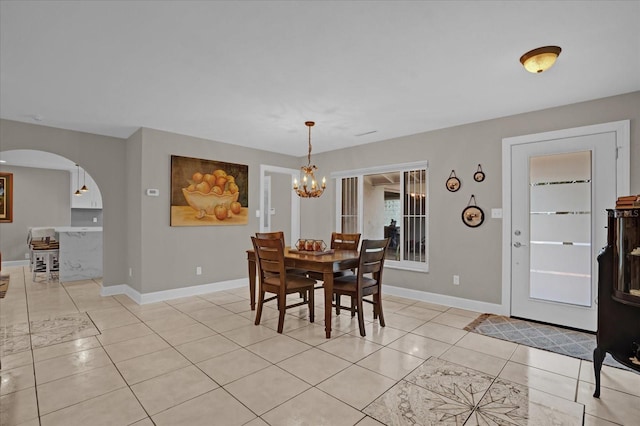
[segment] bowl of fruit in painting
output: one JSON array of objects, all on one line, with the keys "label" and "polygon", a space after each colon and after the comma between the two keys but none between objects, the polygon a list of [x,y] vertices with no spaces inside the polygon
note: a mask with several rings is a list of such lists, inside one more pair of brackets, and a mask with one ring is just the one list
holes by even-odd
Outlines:
[{"label": "bowl of fruit in painting", "polygon": [[235,214],[239,214],[241,210],[241,206],[238,201],[239,195],[239,189],[234,177],[228,174],[223,170],[219,169],[211,173],[204,173],[197,172],[193,174],[189,184],[186,188],[182,188],[183,194],[188,204],[197,212],[196,217],[202,218],[206,215],[210,215],[214,216],[219,220],[223,220]]}]

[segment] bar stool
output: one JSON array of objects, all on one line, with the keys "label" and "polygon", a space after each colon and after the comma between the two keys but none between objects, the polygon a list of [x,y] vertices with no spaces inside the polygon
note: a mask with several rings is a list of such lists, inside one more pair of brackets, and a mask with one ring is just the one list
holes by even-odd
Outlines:
[{"label": "bar stool", "polygon": [[30,246],[30,256],[32,276],[32,280],[35,281],[37,273],[45,273],[46,279],[48,283],[53,274],[59,272],[59,243],[56,241],[52,241],[39,242],[32,242]]}]

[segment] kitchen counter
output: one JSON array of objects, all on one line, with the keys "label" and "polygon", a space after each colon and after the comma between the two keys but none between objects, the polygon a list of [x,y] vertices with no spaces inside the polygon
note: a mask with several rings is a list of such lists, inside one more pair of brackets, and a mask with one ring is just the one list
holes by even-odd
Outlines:
[{"label": "kitchen counter", "polygon": [[56,232],[102,232],[104,228],[100,227],[80,227],[69,226],[65,227],[56,227],[54,228]]},{"label": "kitchen counter", "polygon": [[59,259],[59,278],[61,282],[65,282],[83,280],[95,278],[101,278],[103,274],[103,246],[102,227],[55,227],[56,237],[60,244]]}]

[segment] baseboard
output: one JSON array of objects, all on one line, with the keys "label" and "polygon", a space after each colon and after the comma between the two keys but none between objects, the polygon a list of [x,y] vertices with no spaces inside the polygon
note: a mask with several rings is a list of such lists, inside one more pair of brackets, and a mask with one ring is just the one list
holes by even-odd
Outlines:
[{"label": "baseboard", "polygon": [[29,260],[18,260],[16,261],[6,261],[2,262],[2,268],[9,267],[29,266]]},{"label": "baseboard", "polygon": [[244,287],[248,290],[248,278],[239,279],[219,282],[155,292],[147,293],[141,293],[126,284],[103,287],[101,289],[101,296],[111,296],[121,294],[126,295],[134,301],[141,305],[176,299],[186,297],[199,295],[214,292]]},{"label": "baseboard", "polygon": [[453,307],[468,310],[485,313],[491,313],[501,315],[510,315],[504,312],[504,307],[500,304],[496,304],[451,296],[415,290],[391,286],[389,285],[383,285],[383,294],[387,294],[411,299]]},{"label": "baseboard", "polygon": [[[174,289],[148,293],[141,293],[126,284],[102,287],[101,296],[111,296],[121,294],[126,295],[134,301],[141,305],[214,292],[238,288],[248,288],[248,278],[232,280]],[[507,316],[502,305],[427,292],[384,285],[382,293],[411,299],[485,313],[490,313]]]}]

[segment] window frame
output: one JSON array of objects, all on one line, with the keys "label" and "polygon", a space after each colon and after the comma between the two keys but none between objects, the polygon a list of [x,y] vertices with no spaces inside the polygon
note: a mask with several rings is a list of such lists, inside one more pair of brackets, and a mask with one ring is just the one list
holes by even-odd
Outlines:
[{"label": "window frame", "polygon": [[[364,224],[364,214],[363,210],[364,198],[364,179],[365,175],[399,172],[401,176],[400,189],[400,194],[405,194],[405,172],[420,170],[425,170],[425,190],[426,188],[424,213],[425,221],[425,257],[424,261],[403,260],[405,247],[404,236],[404,228],[400,234],[400,260],[385,259],[385,266],[390,268],[423,272],[429,272],[429,192],[429,173],[428,160],[413,162],[378,166],[334,172],[329,175],[334,182],[336,198],[335,219],[336,227],[342,227],[342,178],[357,178],[357,212],[358,232],[363,234]],[[401,204],[402,212],[401,217],[414,216],[405,211],[405,204],[403,200]]]}]

